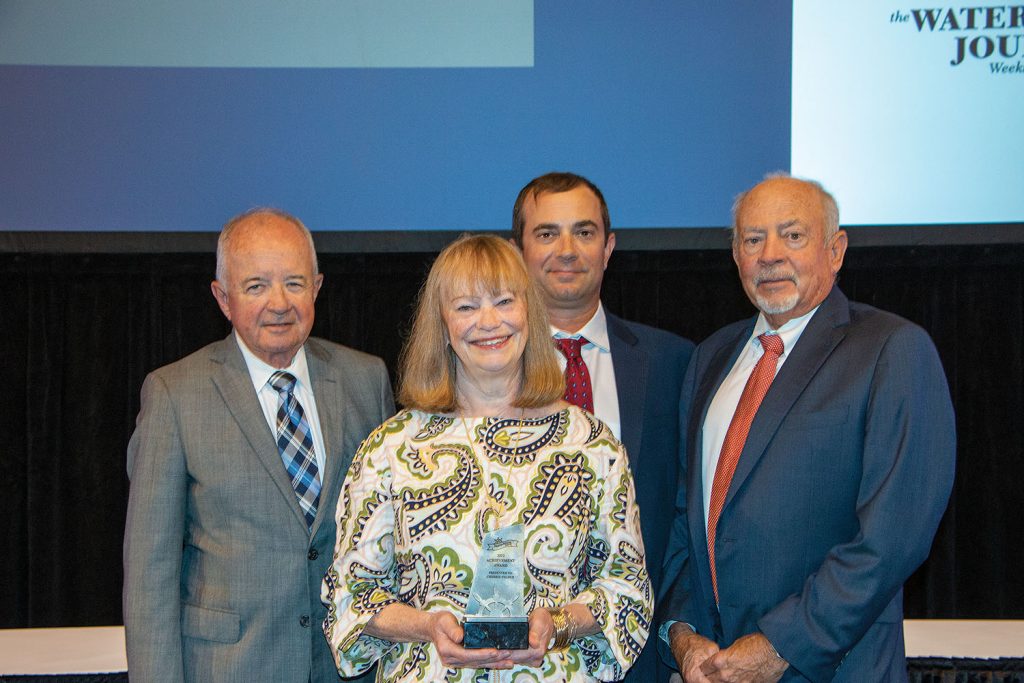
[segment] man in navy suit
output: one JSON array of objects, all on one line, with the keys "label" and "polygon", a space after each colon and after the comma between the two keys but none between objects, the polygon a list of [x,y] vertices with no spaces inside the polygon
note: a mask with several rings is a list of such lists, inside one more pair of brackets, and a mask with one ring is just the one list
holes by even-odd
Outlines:
[{"label": "man in navy suit", "polygon": [[665,569],[668,592],[655,618],[685,681],[903,681],[907,679],[902,626],[902,584],[926,557],[953,484],[955,451],[954,418],[946,380],[934,345],[923,330],[902,318],[846,299],[835,283],[848,244],[834,199],[817,183],[775,174],[739,197],[733,207],[733,254],[745,292],[760,312],[756,318],[723,328],[697,347],[684,382],[682,408],[685,435],[681,458],[685,490],[679,492]]},{"label": "man in navy suit", "polygon": [[[615,246],[607,205],[600,190],[588,180],[572,173],[550,173],[534,179],[521,190],[513,208],[513,240],[520,249],[545,301],[554,339],[575,340],[588,376],[584,392],[591,403],[584,406],[609,426],[626,447],[635,483],[647,563],[655,598],[659,591],[663,554],[671,521],[664,508],[674,497],[678,473],[676,455],[679,446],[678,401],[682,380],[694,344],[669,332],[622,320],[604,310],[599,299],[603,275]],[[649,643],[625,680],[647,683],[667,678],[670,670],[657,658],[654,629],[651,625]]]}]

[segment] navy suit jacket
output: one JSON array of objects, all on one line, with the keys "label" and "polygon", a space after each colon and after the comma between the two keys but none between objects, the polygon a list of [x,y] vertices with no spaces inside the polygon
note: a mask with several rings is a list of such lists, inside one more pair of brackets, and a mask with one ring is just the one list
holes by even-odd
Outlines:
[{"label": "navy suit jacket", "polygon": [[724,647],[747,633],[763,632],[790,666],[783,681],[906,681],[902,620],[902,584],[926,557],[952,487],[955,459],[954,418],[947,383],[933,343],[923,330],[900,317],[850,301],[835,286],[810,321],[774,380],[755,417],[728,492],[717,530],[716,553],[720,606],[716,608],[712,590],[704,520],[701,469],[702,426],[714,395],[752,334],[753,319],[722,328],[697,348],[683,385],[682,418],[686,434],[680,460],[686,489],[679,492],[665,569],[668,594],[659,607],[656,623],[681,620]]},{"label": "navy suit jacket", "polygon": [[[693,343],[669,332],[623,320],[606,312],[607,324],[619,406],[621,439],[628,453],[639,507],[646,558],[654,599],[660,591],[662,562],[671,524],[670,501],[675,499],[678,470],[677,453],[679,446],[678,401],[685,371],[694,347]],[[657,636],[652,625],[647,646],[624,680],[645,683],[667,680],[670,670],[658,658],[654,641]]]}]

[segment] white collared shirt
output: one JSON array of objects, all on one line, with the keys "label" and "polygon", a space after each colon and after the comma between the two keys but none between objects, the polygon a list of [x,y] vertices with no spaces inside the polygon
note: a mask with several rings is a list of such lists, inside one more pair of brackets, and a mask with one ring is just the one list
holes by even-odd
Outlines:
[{"label": "white collared shirt", "polygon": [[711,402],[702,427],[702,461],[703,505],[705,528],[708,520],[711,493],[715,472],[728,428],[748,378],[757,362],[764,353],[758,337],[765,332],[779,334],[783,343],[784,351],[776,364],[776,375],[788,358],[811,318],[818,309],[817,307],[804,315],[790,320],[773,332],[763,314],[759,314],[753,332]]},{"label": "white collared shirt", "polygon": [[[587,367],[594,395],[594,414],[609,427],[616,438],[620,438],[620,415],[612,356],[610,348],[606,316],[602,306],[600,302],[592,318],[576,333],[568,333],[553,326],[551,329],[553,338],[576,338],[583,337],[589,342],[581,347],[581,355]],[[566,359],[562,354],[557,353],[563,374],[567,363]]]},{"label": "white collared shirt", "polygon": [[[288,367],[279,369],[294,375],[297,380],[293,393],[301,406],[305,417],[311,429],[314,446],[314,453],[319,471],[324,472],[326,453],[318,413],[309,375],[304,345],[299,350]],[[277,431],[277,414],[280,396],[277,390],[267,384],[273,373],[280,370],[267,364],[251,352],[235,331],[235,339],[242,353],[252,382],[258,396],[263,413],[272,434],[276,436]]]}]

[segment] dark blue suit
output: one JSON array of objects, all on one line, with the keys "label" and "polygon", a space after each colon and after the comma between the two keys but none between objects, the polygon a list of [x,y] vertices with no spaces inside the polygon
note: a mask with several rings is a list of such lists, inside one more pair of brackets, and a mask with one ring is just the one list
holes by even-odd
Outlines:
[{"label": "dark blue suit", "polygon": [[[661,568],[671,522],[670,503],[675,498],[678,462],[676,456],[679,446],[678,399],[684,374],[694,347],[692,342],[665,331],[625,321],[606,312],[609,343],[614,369],[620,416],[621,439],[629,456],[641,518],[642,532],[654,599],[660,590]],[[670,671],[658,658],[654,641],[658,634],[652,624],[648,645],[629,672],[625,680],[637,683],[650,683],[667,679]]]},{"label": "dark blue suit", "polygon": [[670,593],[659,605],[656,621],[675,620],[689,623],[701,634],[725,646],[747,633],[762,631],[790,664],[783,681],[906,681],[902,620],[902,584],[926,557],[953,484],[955,452],[954,416],[943,370],[932,342],[924,331],[900,317],[849,301],[835,286],[808,324],[759,407],[730,486],[718,526],[716,548],[720,608],[716,608],[710,580],[701,477],[701,433],[709,405],[752,332],[754,321],[739,322],[718,331],[697,348],[684,383],[682,407],[686,436],[681,454],[685,491],[680,491],[665,570]]}]

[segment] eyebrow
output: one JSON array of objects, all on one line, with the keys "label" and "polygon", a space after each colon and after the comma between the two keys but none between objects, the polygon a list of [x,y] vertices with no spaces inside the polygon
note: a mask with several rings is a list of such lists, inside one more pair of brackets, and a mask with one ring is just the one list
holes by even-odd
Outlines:
[{"label": "eyebrow", "polygon": [[[247,278],[242,281],[242,284],[259,283],[264,283],[272,281],[272,278],[270,278],[258,275],[254,275]],[[300,280],[305,281],[307,280],[307,276],[303,274],[291,274],[283,277],[282,280],[287,281]]]},{"label": "eyebrow", "polygon": [[[586,219],[572,223],[570,228],[590,227],[598,228],[598,224],[594,221],[590,219]],[[546,229],[559,229],[563,226],[558,223],[550,222],[539,224],[533,227],[531,231],[536,231]]]},{"label": "eyebrow", "polygon": [[759,225],[740,226],[739,231],[741,233],[745,233],[753,231],[758,231],[765,232],[772,229],[777,230],[783,230],[796,225],[802,224],[801,220],[797,218],[793,218],[777,224],[773,228],[769,228]]}]

